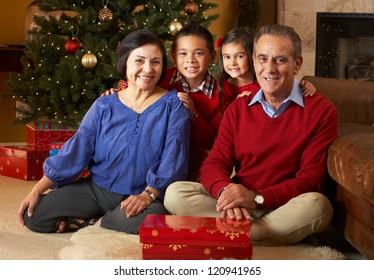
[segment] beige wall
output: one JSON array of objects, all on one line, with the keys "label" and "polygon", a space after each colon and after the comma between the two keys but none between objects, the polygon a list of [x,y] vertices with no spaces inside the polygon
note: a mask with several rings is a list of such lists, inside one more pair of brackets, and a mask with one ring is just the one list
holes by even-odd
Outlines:
[{"label": "beige wall", "polygon": [[0,18],[0,44],[11,44],[18,45],[23,43],[24,33],[24,18],[26,9],[33,0],[19,0],[13,1],[5,0],[1,0],[1,10],[2,10]]},{"label": "beige wall", "polygon": [[231,29],[235,27],[237,23],[237,19],[238,7],[239,0],[209,0],[209,2],[214,3],[218,5],[217,7],[207,11],[207,15],[217,14],[219,15],[218,19],[211,23],[209,29],[213,35],[214,34],[217,38],[222,37]]},{"label": "beige wall", "polygon": [[342,13],[374,13],[374,0],[357,0],[353,1],[339,0],[315,1],[316,0],[278,0],[278,23],[292,26],[299,34],[301,38],[303,47],[303,59],[304,57],[303,65],[298,75],[299,78],[308,75],[314,76],[315,72],[316,40],[316,28],[317,12]]}]

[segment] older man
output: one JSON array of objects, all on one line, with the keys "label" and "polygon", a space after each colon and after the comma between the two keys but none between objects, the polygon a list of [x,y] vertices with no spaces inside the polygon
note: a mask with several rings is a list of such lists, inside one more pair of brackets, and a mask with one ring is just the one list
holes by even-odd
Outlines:
[{"label": "older man", "polygon": [[[225,112],[215,144],[210,154],[201,167],[200,184],[191,182],[176,182],[168,187],[165,202],[166,209],[172,214],[183,215],[226,217],[233,219],[252,219],[252,242],[256,244],[273,245],[296,243],[312,233],[324,231],[332,219],[333,211],[331,204],[322,193],[326,175],[326,157],[329,146],[337,136],[338,119],[336,110],[332,103],[317,93],[313,97],[304,98],[295,76],[299,71],[303,62],[300,37],[291,27],[279,25],[269,25],[261,28],[255,37],[253,58],[256,75],[261,88],[257,94],[236,100]],[[231,176],[234,167],[235,176]]]}]

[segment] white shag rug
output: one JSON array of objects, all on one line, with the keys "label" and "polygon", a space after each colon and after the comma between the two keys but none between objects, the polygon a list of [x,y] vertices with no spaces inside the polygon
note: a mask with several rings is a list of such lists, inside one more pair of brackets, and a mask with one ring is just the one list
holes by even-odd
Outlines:
[{"label": "white shag rug", "polygon": [[[73,244],[62,249],[59,253],[59,258],[65,260],[142,260],[141,247],[138,235],[132,235],[102,228],[97,225],[84,228],[73,234],[70,239]],[[325,246],[321,247],[317,247],[305,244],[297,244],[299,245],[277,247],[257,246],[253,246],[253,260],[339,260],[346,259],[342,253],[334,249]]]}]

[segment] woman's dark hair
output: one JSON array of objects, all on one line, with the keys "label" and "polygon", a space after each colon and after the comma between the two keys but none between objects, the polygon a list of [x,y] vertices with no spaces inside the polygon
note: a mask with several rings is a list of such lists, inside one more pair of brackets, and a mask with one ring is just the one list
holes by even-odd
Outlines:
[{"label": "woman's dark hair", "polygon": [[117,47],[117,71],[120,77],[127,81],[126,73],[127,69],[127,61],[131,52],[136,49],[142,46],[150,44],[153,45],[158,46],[162,53],[162,71],[161,76],[158,82],[162,81],[163,78],[166,72],[167,66],[167,58],[165,49],[162,41],[156,34],[151,31],[147,29],[140,29],[142,30],[137,30],[130,33],[124,38],[122,40]]},{"label": "woman's dark hair", "polygon": [[251,28],[247,27],[239,27],[233,29],[227,33],[221,42],[218,51],[218,70],[217,77],[218,93],[220,97],[220,104],[222,105],[230,101],[224,99],[225,95],[223,91],[223,85],[224,81],[231,77],[224,69],[223,61],[222,56],[222,47],[223,45],[235,42],[239,43],[243,45],[246,51],[248,59],[248,63],[250,68],[250,71],[254,81],[256,80],[253,64],[252,57],[254,40],[255,34]]},{"label": "woman's dark hair", "polygon": [[201,25],[195,22],[191,21],[181,28],[176,34],[173,41],[171,48],[172,52],[175,53],[177,42],[179,38],[192,35],[198,36],[204,39],[209,50],[211,54],[215,53],[214,40],[212,35],[209,30],[204,27]]}]

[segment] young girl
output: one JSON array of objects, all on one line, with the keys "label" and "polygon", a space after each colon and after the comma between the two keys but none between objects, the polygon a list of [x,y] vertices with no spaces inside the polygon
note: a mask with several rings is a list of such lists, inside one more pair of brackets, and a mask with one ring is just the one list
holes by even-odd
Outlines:
[{"label": "young girl", "polygon": [[[233,29],[227,33],[221,42],[217,39],[218,47],[218,73],[217,78],[218,92],[221,100],[221,104],[230,103],[238,97],[244,95],[255,94],[260,88],[256,82],[256,78],[254,72],[252,57],[253,47],[254,33],[249,27],[239,27]],[[316,90],[312,83],[302,81],[301,84],[303,92],[305,96],[312,96]]]}]

